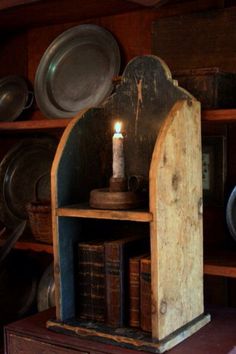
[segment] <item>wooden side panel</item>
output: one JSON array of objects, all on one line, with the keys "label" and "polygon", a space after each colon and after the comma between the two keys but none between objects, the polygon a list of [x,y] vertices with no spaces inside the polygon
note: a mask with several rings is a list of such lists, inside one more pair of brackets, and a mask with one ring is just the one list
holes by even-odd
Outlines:
[{"label": "wooden side panel", "polygon": [[[75,310],[74,295],[71,291],[74,289],[74,283],[70,276],[66,280],[66,272],[70,270],[71,266],[71,261],[69,257],[66,257],[67,246],[69,246],[68,252],[69,250],[71,253],[71,246],[68,242],[71,235],[74,238],[71,233],[75,229],[67,230],[63,229],[63,223],[59,224],[59,219],[56,215],[56,209],[58,205],[59,194],[58,185],[58,172],[60,161],[65,153],[67,146],[66,142],[74,127],[76,121],[71,121],[65,130],[57,149],[51,171],[51,191],[52,213],[53,241],[54,263],[55,294],[55,301],[57,313],[57,318],[64,319],[66,309],[68,315],[73,315]],[[64,294],[66,290],[66,286],[70,292],[68,294],[67,300],[64,300]],[[68,301],[70,305],[68,309]]]},{"label": "wooden side panel", "polygon": [[108,174],[107,170],[112,164],[106,163],[110,156],[109,152],[112,144],[106,143],[107,134],[105,120],[104,116],[99,113],[102,111],[98,110],[90,110],[86,115],[86,120],[82,113],[70,123],[66,129],[58,146],[52,168],[51,180],[52,186],[53,235],[54,257],[54,269],[56,288],[56,295],[57,317],[62,320],[75,316],[75,304],[75,256],[78,240],[82,241],[80,229],[80,218],[60,217],[56,216],[56,209],[61,206],[72,204],[88,200],[91,189],[100,187],[102,182]]},{"label": "wooden side panel", "polygon": [[202,234],[202,190],[201,157],[200,122],[200,104],[196,101],[179,101],[174,106],[164,123],[159,134],[153,155],[150,173],[150,209],[153,214],[153,220],[151,224],[152,276],[152,325],[154,338],[162,339],[203,313],[203,257]]}]

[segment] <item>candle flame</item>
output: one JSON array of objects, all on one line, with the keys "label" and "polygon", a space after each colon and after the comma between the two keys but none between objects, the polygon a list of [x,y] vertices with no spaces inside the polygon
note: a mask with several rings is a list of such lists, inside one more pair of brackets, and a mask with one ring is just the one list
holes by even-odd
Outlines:
[{"label": "candle flame", "polygon": [[115,125],[115,131],[116,133],[120,133],[121,132],[121,128],[122,124],[121,122],[116,122]]}]

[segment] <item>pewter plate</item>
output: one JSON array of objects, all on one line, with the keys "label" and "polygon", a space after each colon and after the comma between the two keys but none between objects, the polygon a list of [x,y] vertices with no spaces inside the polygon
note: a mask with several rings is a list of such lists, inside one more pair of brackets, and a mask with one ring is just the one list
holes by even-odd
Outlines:
[{"label": "pewter plate", "polygon": [[81,110],[97,106],[111,93],[113,86],[112,81],[113,77],[118,75],[120,66],[120,53],[118,45],[112,34],[103,28],[96,25],[84,24],[69,29],[57,37],[46,50],[38,66],[35,79],[35,97],[39,108],[47,118],[62,118],[71,117],[77,114]]},{"label": "pewter plate", "polygon": [[43,311],[47,309],[55,306],[55,286],[53,268],[53,263],[51,263],[46,269],[43,274],[39,282],[37,294],[37,307],[39,312]]},{"label": "pewter plate", "polygon": [[28,96],[28,88],[26,83],[24,79],[18,76],[10,75],[12,76],[7,76],[0,79],[0,121],[13,121],[21,114],[25,107],[27,102]]},{"label": "pewter plate", "polygon": [[226,208],[226,220],[229,231],[231,235],[234,239],[236,242],[236,186],[235,186],[232,191],[229,197]]},{"label": "pewter plate", "polygon": [[20,221],[28,219],[28,214],[25,206],[30,202],[36,200],[36,193],[35,186],[40,177],[43,176],[37,186],[37,197],[41,200],[50,200],[50,171],[57,145],[55,140],[50,138],[36,138],[32,139],[25,139],[21,142],[13,147],[4,157],[0,164],[0,220],[11,229],[19,223]]}]

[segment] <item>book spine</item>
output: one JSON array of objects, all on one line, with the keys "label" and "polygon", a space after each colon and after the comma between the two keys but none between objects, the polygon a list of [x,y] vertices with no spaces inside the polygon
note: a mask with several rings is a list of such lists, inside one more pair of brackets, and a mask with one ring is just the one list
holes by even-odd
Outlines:
[{"label": "book spine", "polygon": [[104,322],[105,318],[105,281],[104,258],[104,245],[83,244],[79,244],[79,254],[78,252],[79,260],[79,291],[78,302],[79,312],[78,314],[81,319]]},{"label": "book spine", "polygon": [[140,258],[138,257],[132,257],[134,258],[130,258],[129,263],[129,325],[132,327],[139,327],[140,325]]},{"label": "book spine", "polygon": [[124,277],[123,256],[122,245],[114,243],[105,244],[105,263],[106,285],[106,320],[108,325],[115,327],[120,327],[124,325],[124,294]]},{"label": "book spine", "polygon": [[140,268],[140,326],[143,331],[151,332],[152,330],[151,317],[151,263],[150,257],[146,258],[141,259]]},{"label": "book spine", "polygon": [[116,327],[120,327],[128,325],[129,321],[128,320],[129,315],[128,311],[129,273],[129,258],[139,255],[142,250],[146,252],[149,246],[149,239],[144,235],[131,235],[133,236],[122,238],[117,240],[105,242],[104,246],[105,248],[105,262],[106,284],[106,295],[107,317],[107,324]]}]

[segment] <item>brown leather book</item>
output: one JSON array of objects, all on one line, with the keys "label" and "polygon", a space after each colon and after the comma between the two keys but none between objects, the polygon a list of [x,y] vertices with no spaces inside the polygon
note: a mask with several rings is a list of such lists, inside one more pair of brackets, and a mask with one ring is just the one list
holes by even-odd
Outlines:
[{"label": "brown leather book", "polygon": [[105,262],[106,284],[106,314],[107,324],[108,324],[114,327],[120,327],[128,325],[128,297],[129,287],[128,283],[129,277],[129,258],[148,248],[149,242],[149,237],[140,236],[140,235],[138,236],[133,236],[105,242]]},{"label": "brown leather book", "polygon": [[78,316],[82,319],[96,321],[100,322],[104,322],[105,318],[105,279],[104,256],[104,246],[103,242],[99,241],[94,241],[90,242],[85,242],[79,243],[78,252],[78,264],[79,268],[78,275]]},{"label": "brown leather book", "polygon": [[132,257],[129,260],[129,325],[132,327],[140,327],[140,262],[142,258],[147,257],[147,254],[143,254],[138,256]]},{"label": "brown leather book", "polygon": [[151,318],[151,259],[149,255],[148,257],[142,258],[140,262],[140,326],[143,331],[147,331],[150,332],[152,331]]}]

